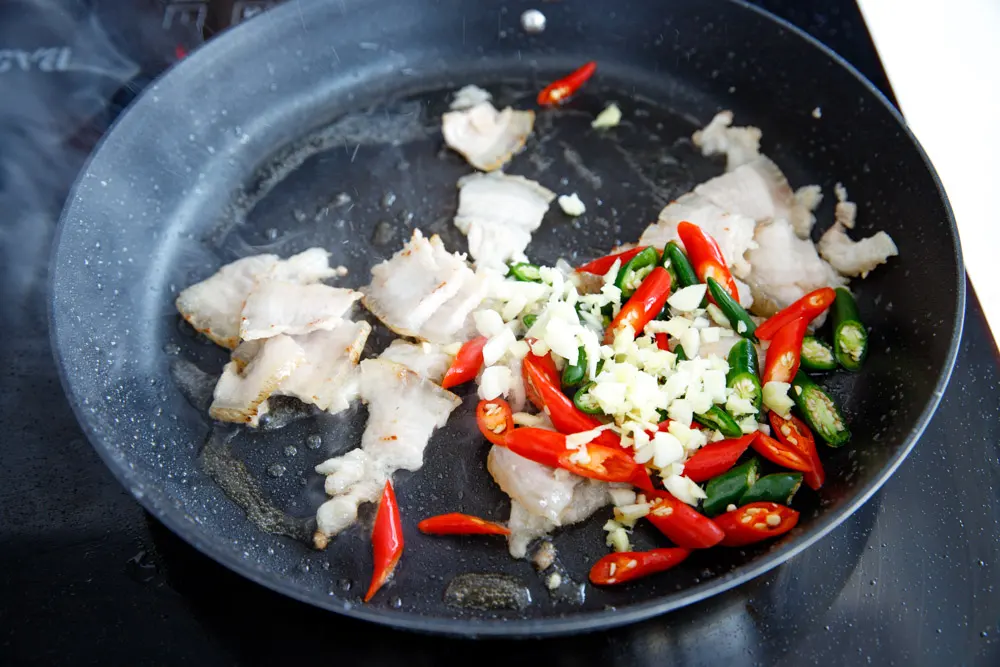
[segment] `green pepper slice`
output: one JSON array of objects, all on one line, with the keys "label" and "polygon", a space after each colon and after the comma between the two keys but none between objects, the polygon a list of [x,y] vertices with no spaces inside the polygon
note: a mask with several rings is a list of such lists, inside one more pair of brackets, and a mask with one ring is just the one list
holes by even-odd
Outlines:
[{"label": "green pepper slice", "polygon": [[540,267],[536,265],[528,263],[514,263],[509,265],[509,274],[518,281],[525,282],[542,282],[540,271]]},{"label": "green pepper slice", "polygon": [[659,261],[659,255],[656,249],[651,246],[636,255],[620,268],[614,284],[621,290],[622,303],[636,291],[644,278],[649,274]]},{"label": "green pepper slice", "polygon": [[562,383],[564,387],[576,387],[583,383],[586,377],[587,363],[587,356],[584,348],[582,345],[578,350],[578,359],[576,364],[567,364],[564,368],[562,374]]},{"label": "green pepper slice", "polygon": [[743,434],[740,426],[731,415],[718,405],[714,405],[705,413],[694,415],[695,421],[709,428],[718,430],[727,438],[734,438],[741,437]]},{"label": "green pepper slice", "polygon": [[727,387],[733,389],[738,397],[751,401],[759,414],[762,404],[762,388],[759,376],[758,354],[755,346],[749,339],[740,339],[730,350],[727,358],[729,369],[727,376]]},{"label": "green pepper slice", "polygon": [[837,365],[837,361],[835,357],[833,348],[824,341],[814,336],[806,336],[803,340],[800,355],[800,366],[806,370],[817,371],[827,371],[835,369]]},{"label": "green pepper slice", "polygon": [[735,331],[741,336],[750,340],[755,341],[754,333],[756,329],[756,325],[746,310],[713,278],[709,277],[707,281],[709,293],[727,318]]},{"label": "green pepper slice", "polygon": [[801,486],[804,475],[800,472],[781,472],[764,476],[758,479],[752,486],[740,499],[737,505],[742,506],[755,502],[772,502],[790,505],[795,494]]},{"label": "green pepper slice", "polygon": [[730,504],[737,504],[744,494],[751,489],[758,477],[759,463],[758,458],[753,458],[748,461],[710,480],[707,485],[705,491],[707,496],[703,502],[703,511],[705,515],[711,517],[723,513]]},{"label": "green pepper slice", "polygon": [[868,353],[868,333],[860,318],[856,302],[850,291],[843,287],[838,287],[832,309],[833,313],[833,345],[834,355],[838,363],[848,371],[859,371]]},{"label": "green pepper slice", "polygon": [[800,369],[792,381],[791,395],[803,417],[812,430],[817,433],[829,445],[833,447],[840,447],[850,439],[851,434],[846,422],[839,408],[827,392],[818,385]]},{"label": "green pepper slice", "polygon": [[604,414],[597,401],[590,394],[591,389],[595,386],[595,382],[589,382],[578,390],[573,397],[573,402],[578,409],[588,414]]}]

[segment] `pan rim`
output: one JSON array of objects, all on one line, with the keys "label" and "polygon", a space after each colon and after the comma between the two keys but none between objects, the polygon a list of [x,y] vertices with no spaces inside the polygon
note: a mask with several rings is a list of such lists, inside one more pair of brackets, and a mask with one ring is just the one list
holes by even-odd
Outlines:
[{"label": "pan rim", "polygon": [[[342,604],[287,585],[270,572],[244,560],[218,540],[205,539],[184,520],[182,511],[169,505],[163,492],[145,490],[141,475],[120,463],[82,412],[82,401],[64,360],[63,328],[72,326],[56,313],[56,286],[64,265],[58,262],[67,221],[85,175],[104,142],[127,114],[123,114],[110,128],[84,164],[67,198],[67,204],[61,213],[50,256],[48,312],[49,336],[61,383],[76,418],[89,441],[114,476],[142,506],[188,544],[224,567],[277,593],[345,616],[406,630],[470,638],[483,637],[544,637],[615,628],[667,613],[714,596],[763,575],[815,544],[852,515],[880,489],[914,448],[932,418],[949,383],[959,351],[967,300],[966,273],[955,217],[940,179],[924,150],[898,110],[883,93],[846,60],[810,34],[776,15],[742,0],[726,0],[731,4],[749,10],[787,30],[848,71],[890,114],[922,159],[944,206],[957,262],[956,283],[956,315],[945,359],[930,399],[917,417],[905,441],[884,467],[836,512],[826,512],[806,534],[765,554],[739,571],[711,579],[669,597],[631,604],[625,609],[578,612],[565,617],[501,620],[428,618],[405,611]],[[234,37],[223,35],[201,48],[219,51]],[[297,0],[272,9],[271,13],[300,11]],[[241,37],[254,28],[254,21],[240,27]],[[148,95],[149,87],[139,97]]]}]

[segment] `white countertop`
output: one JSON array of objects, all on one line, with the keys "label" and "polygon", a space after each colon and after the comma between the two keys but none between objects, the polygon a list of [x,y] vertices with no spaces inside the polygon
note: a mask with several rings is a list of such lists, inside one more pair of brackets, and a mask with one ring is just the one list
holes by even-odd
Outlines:
[{"label": "white countertop", "polygon": [[930,157],[943,182],[956,217],[968,273],[984,309],[995,339],[1000,335],[1000,144],[1000,4],[995,0],[858,0],[894,91],[908,123]]}]

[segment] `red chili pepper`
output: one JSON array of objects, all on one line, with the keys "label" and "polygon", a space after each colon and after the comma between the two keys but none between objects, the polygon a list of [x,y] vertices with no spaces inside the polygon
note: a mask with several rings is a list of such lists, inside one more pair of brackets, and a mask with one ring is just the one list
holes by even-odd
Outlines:
[{"label": "red chili pepper", "polygon": [[635,334],[641,334],[646,325],[662,311],[671,290],[671,280],[669,272],[661,266],[657,266],[647,276],[621,309],[606,331],[605,343],[609,344],[613,343],[616,332],[625,326],[630,326]]},{"label": "red chili pepper", "polygon": [[376,516],[372,535],[374,570],[370,586],[364,598],[365,603],[369,601],[384,584],[395,568],[402,554],[404,543],[400,515],[391,481],[386,482]]},{"label": "red chili pepper", "polygon": [[677,226],[677,232],[684,245],[697,276],[704,283],[710,276],[714,279],[739,303],[739,295],[735,282],[729,270],[725,259],[717,242],[697,225],[683,220]]},{"label": "red chili pepper", "polygon": [[488,441],[495,445],[504,446],[507,437],[514,429],[512,410],[508,402],[500,398],[488,400],[482,400],[478,403],[476,413],[476,420],[480,431]]},{"label": "red chili pepper", "polygon": [[773,381],[789,383],[795,375],[800,365],[802,343],[807,329],[807,322],[805,318],[796,318],[781,328],[774,334],[766,353],[765,366],[762,382],[765,384]]},{"label": "red chili pepper", "polygon": [[664,351],[670,351],[668,337],[667,333],[657,333],[654,337],[658,349]]},{"label": "red chili pepper", "polygon": [[[522,362],[522,374],[528,399],[541,410],[548,414],[557,431],[564,434],[572,434],[594,429],[604,424],[596,416],[587,414],[575,406],[572,400],[561,391],[560,379],[550,356],[541,357],[529,354]],[[592,442],[612,447],[620,447],[620,437],[611,431],[604,431]]]},{"label": "red chili pepper", "polygon": [[640,246],[622,252],[608,255],[594,260],[578,268],[577,272],[589,273],[602,276],[609,272],[616,261],[620,261],[620,266],[623,266],[635,256],[647,248],[649,246]]},{"label": "red chili pepper", "polygon": [[459,513],[449,513],[424,519],[418,523],[418,529],[425,534],[438,535],[510,535],[510,530],[505,526],[470,515]]},{"label": "red chili pepper", "polygon": [[593,74],[596,69],[596,62],[590,61],[567,76],[552,83],[542,90],[537,97],[537,101],[540,106],[550,106],[563,103],[581,87]]},{"label": "red chili pepper", "polygon": [[769,340],[785,325],[798,318],[804,318],[808,324],[831,306],[835,299],[836,293],[832,288],[824,287],[811,292],[779,312],[757,327],[755,331],[756,337],[761,340]]},{"label": "red chili pepper", "polygon": [[610,482],[627,482],[642,486],[646,484],[648,476],[643,466],[635,462],[629,454],[620,448],[598,444],[593,441],[582,446],[586,451],[587,462],[577,462],[570,459],[578,450],[568,449],[566,443],[566,435],[545,429],[522,427],[514,430],[507,440],[506,445],[511,451],[530,460],[550,466],[567,470],[580,476]]},{"label": "red chili pepper", "polygon": [[[650,494],[654,498],[650,512],[645,516],[653,525],[678,546],[689,549],[699,549],[710,548],[718,544],[724,537],[722,530],[710,519],[667,492],[656,491]],[[687,470],[685,463],[685,475]]]},{"label": "red chili pepper", "polygon": [[780,442],[761,432],[751,442],[751,447],[761,456],[775,464],[792,470],[805,473],[813,470],[813,466],[809,459],[796,448],[790,446]]},{"label": "red chili pepper", "polygon": [[697,483],[704,482],[725,472],[734,466],[738,460],[749,447],[758,434],[756,432],[739,438],[723,440],[706,445],[701,448],[690,458],[684,462],[684,475]]},{"label": "red chili pepper", "polygon": [[726,533],[721,545],[734,547],[743,546],[781,535],[791,530],[798,522],[799,512],[784,505],[770,502],[755,502],[716,517],[713,521]]},{"label": "red chili pepper", "polygon": [[[799,419],[793,416],[786,420],[771,410],[769,417],[772,428],[780,442],[796,449],[806,456],[811,465],[809,470],[804,471],[804,480],[809,487],[815,490],[821,488],[825,480],[825,473],[819,456],[814,437],[807,425]],[[685,475],[687,472],[687,467],[685,463]]]},{"label": "red chili pepper", "polygon": [[670,569],[684,561],[690,554],[690,550],[681,548],[662,548],[639,552],[621,552],[609,554],[597,561],[592,567],[589,574],[590,581],[596,585],[610,585],[622,583],[640,578]]},{"label": "red chili pepper", "polygon": [[441,387],[447,389],[475,379],[483,364],[483,349],[488,340],[484,335],[472,339],[463,344],[459,350],[442,380]]}]

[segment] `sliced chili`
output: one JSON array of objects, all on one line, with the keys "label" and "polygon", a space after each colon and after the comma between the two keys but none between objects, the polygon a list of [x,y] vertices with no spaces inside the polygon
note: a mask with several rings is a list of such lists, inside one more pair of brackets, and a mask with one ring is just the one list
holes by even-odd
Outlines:
[{"label": "sliced chili", "polygon": [[483,365],[483,349],[488,340],[484,335],[472,339],[463,344],[459,350],[442,380],[441,387],[447,389],[474,380]]},{"label": "sliced chili", "polygon": [[508,402],[501,398],[485,400],[479,401],[476,411],[477,424],[481,433],[493,444],[503,446],[507,437],[514,429],[512,410]]},{"label": "sliced chili", "polygon": [[470,515],[461,513],[449,513],[431,517],[418,522],[418,529],[425,534],[438,535],[510,535],[510,530],[505,526]]},{"label": "sliced chili", "polygon": [[609,554],[596,562],[592,567],[589,574],[590,581],[596,585],[611,585],[623,583],[668,570],[683,562],[691,554],[690,550],[681,548],[662,548],[639,552],[621,552]]},{"label": "sliced chili", "polygon": [[729,439],[707,444],[701,448],[690,458],[684,462],[684,475],[697,483],[704,482],[725,472],[733,467],[750,446],[757,432],[733,439]]},{"label": "sliced chili", "polygon": [[814,470],[814,466],[807,456],[795,447],[780,442],[761,432],[751,442],[751,447],[764,458],[782,467],[806,473]]},{"label": "sliced chili", "polygon": [[825,472],[819,456],[813,435],[807,426],[800,420],[792,415],[786,420],[771,410],[769,418],[773,432],[782,444],[795,449],[804,455],[809,464],[809,468],[801,471],[805,474],[804,478],[808,486],[815,490],[821,488],[825,480]]},{"label": "sliced chili", "polygon": [[683,220],[677,227],[677,231],[699,279],[704,283],[710,277],[716,280],[729,294],[739,304],[739,297],[737,287],[717,242],[697,225]]},{"label": "sliced chili", "polygon": [[375,519],[372,535],[374,570],[369,588],[364,597],[364,601],[368,602],[385,583],[394,570],[402,554],[404,543],[400,514],[391,481],[386,481]]},{"label": "sliced chili", "polygon": [[769,340],[785,325],[798,318],[804,318],[809,323],[829,308],[835,299],[835,291],[827,286],[809,293],[776,314],[760,325],[757,329],[756,336],[761,340]]},{"label": "sliced chili", "polygon": [[589,273],[602,276],[608,273],[611,269],[616,261],[620,261],[622,267],[635,256],[644,251],[649,246],[639,246],[619,253],[611,254],[594,260],[577,268],[577,272]]},{"label": "sliced chili", "polygon": [[762,379],[763,385],[773,381],[791,383],[799,367],[802,342],[806,332],[807,322],[804,318],[798,318],[789,322],[775,333],[766,352],[764,374]]},{"label": "sliced chili", "polygon": [[581,446],[580,451],[567,448],[566,435],[551,430],[527,427],[515,428],[504,444],[514,453],[541,464],[564,469],[581,476],[608,482],[627,482],[645,486],[648,477],[643,466],[635,462],[631,455],[619,447],[611,447],[591,442]]},{"label": "sliced chili", "polygon": [[724,533],[708,518],[667,492],[655,491],[647,494],[654,497],[650,511],[646,517],[656,528],[678,546],[691,549],[701,549],[713,547],[723,539]]},{"label": "sliced chili", "polygon": [[656,266],[621,309],[606,331],[605,342],[609,344],[613,342],[617,332],[627,326],[637,335],[641,334],[646,325],[658,315],[670,294],[671,286],[670,274],[661,266]]},{"label": "sliced chili", "polygon": [[592,76],[596,69],[596,62],[590,61],[568,75],[550,84],[541,91],[537,98],[537,103],[541,106],[550,106],[563,103],[581,88],[586,81]]},{"label": "sliced chili", "polygon": [[791,530],[798,522],[799,512],[786,506],[771,502],[754,502],[716,517],[714,522],[726,533],[721,545],[734,547],[743,546],[779,536]]}]

